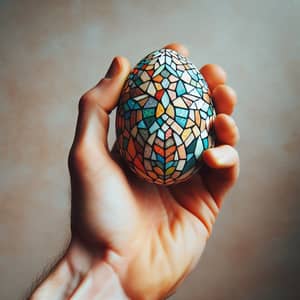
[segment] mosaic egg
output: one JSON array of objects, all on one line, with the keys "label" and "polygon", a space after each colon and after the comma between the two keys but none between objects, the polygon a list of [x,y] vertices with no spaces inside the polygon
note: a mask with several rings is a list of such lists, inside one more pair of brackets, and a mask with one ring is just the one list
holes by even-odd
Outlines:
[{"label": "mosaic egg", "polygon": [[121,93],[116,116],[116,124],[117,144],[121,155],[128,164],[131,170],[139,176],[152,183],[169,185],[185,181],[191,177],[201,166],[201,155],[206,149],[214,146],[214,137],[212,124],[216,114],[208,86],[205,80],[196,67],[185,57],[170,49],[160,49],[151,53],[139,62],[130,73]]}]

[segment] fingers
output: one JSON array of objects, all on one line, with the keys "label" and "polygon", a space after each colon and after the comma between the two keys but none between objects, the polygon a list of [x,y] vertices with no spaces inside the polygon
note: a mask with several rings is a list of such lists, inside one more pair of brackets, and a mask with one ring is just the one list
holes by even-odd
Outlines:
[{"label": "fingers", "polygon": [[213,91],[218,85],[223,84],[226,82],[226,76],[227,78],[225,71],[219,66],[215,64],[207,64],[200,69],[201,74],[203,75],[205,79],[208,84],[210,90]]},{"label": "fingers", "polygon": [[240,165],[238,152],[232,147],[228,145],[224,145],[206,150],[203,154],[203,159],[207,166],[201,169],[203,179],[205,183],[208,190],[215,200],[216,204],[220,208],[225,195],[234,184],[239,176],[239,165]]},{"label": "fingers", "polygon": [[179,53],[184,56],[189,56],[189,52],[187,48],[183,45],[179,43],[171,43],[167,45],[162,48],[171,49]]},{"label": "fingers", "polygon": [[218,207],[220,207],[225,195],[237,180],[239,173],[239,157],[238,153],[233,147],[237,142],[239,138],[239,131],[233,119],[229,116],[234,110],[237,100],[236,94],[234,90],[225,84],[226,80],[226,74],[224,70],[217,65],[209,64],[201,68],[200,71],[207,82],[212,93],[217,114],[214,124],[217,139],[217,143],[222,145],[206,150],[203,154],[203,160],[206,164],[200,171],[204,182],[208,190],[215,200]]},{"label": "fingers", "polygon": [[107,143],[107,134],[109,126],[109,114],[113,108],[117,105],[121,90],[130,70],[130,66],[128,60],[122,57],[116,57],[113,61],[105,76],[97,85],[82,96],[79,103],[79,112],[74,140],[69,157],[69,165],[70,169],[77,170],[98,168],[99,164],[108,163],[110,158]]},{"label": "fingers", "polygon": [[119,56],[114,58],[104,78],[93,88],[87,92],[83,95],[80,102],[79,109],[82,107],[80,106],[91,105],[102,108],[108,115],[114,108],[118,102],[119,96],[125,80],[130,72],[130,65],[127,59],[123,57]]},{"label": "fingers", "polygon": [[214,122],[214,126],[217,138],[218,144],[227,144],[233,146],[238,142],[239,138],[239,132],[238,127],[237,127],[233,118],[225,114],[222,113],[217,115],[215,120]]},{"label": "fingers", "polygon": [[214,88],[212,92],[213,97],[214,99],[214,103],[217,113],[224,113],[229,115],[232,114],[237,102],[237,97],[235,92],[232,88],[228,86],[223,84],[220,84]]},{"label": "fingers", "polygon": [[[205,162],[205,166],[199,172],[203,175],[202,177],[210,193],[214,198],[218,207],[220,206],[225,194],[235,182],[239,174],[239,157],[237,152],[233,147],[237,142],[239,138],[239,132],[234,120],[229,116],[233,113],[237,100],[236,92],[230,87],[225,84],[227,76],[225,71],[219,66],[215,64],[207,64],[200,69],[201,74],[203,75],[208,85],[214,99],[214,104],[217,112],[217,116],[214,122],[214,126],[217,138],[217,142],[222,145],[206,150],[203,154],[203,161]],[[165,48],[172,49],[180,53],[185,56],[188,56],[188,50],[181,44],[174,43],[165,46]]]},{"label": "fingers", "polygon": [[79,103],[79,113],[75,138],[75,143],[80,143],[85,142],[91,144],[98,141],[102,145],[107,145],[107,134],[109,119],[109,114],[117,104],[121,90],[130,70],[130,66],[128,60],[122,57],[116,57],[113,61],[108,71],[105,76],[97,85],[82,96]]}]

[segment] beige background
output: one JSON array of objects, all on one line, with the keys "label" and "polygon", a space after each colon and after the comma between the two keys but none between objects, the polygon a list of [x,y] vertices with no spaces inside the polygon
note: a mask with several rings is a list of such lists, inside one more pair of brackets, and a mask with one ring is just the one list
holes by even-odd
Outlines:
[{"label": "beige background", "polygon": [[127,56],[134,63],[152,50],[172,41],[181,41],[190,47],[192,61],[200,66],[208,62],[220,63],[227,70],[230,84],[236,88],[239,96],[239,103],[235,114],[241,133],[239,148],[241,156],[241,175],[238,184],[228,197],[199,266],[172,299],[229,300],[233,299],[252,300],[300,299],[300,261],[299,257],[300,237],[300,160],[299,156],[300,138],[299,129],[300,95],[300,1],[153,1],[9,1],[0,1],[0,219],[0,299],[21,299],[35,277],[62,251],[69,237],[69,183],[66,161],[75,126],[78,98],[103,75],[113,55],[121,54]]}]

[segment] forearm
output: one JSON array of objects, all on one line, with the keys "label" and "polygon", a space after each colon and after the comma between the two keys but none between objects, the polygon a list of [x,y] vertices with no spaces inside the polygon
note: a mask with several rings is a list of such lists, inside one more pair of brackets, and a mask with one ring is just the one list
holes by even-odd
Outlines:
[{"label": "forearm", "polygon": [[123,290],[121,284],[117,275],[109,265],[103,261],[101,257],[97,257],[89,253],[77,243],[73,241],[65,254],[42,283],[38,286],[29,299],[32,300],[45,300],[49,299],[54,300],[65,300],[63,299],[78,300],[108,299],[121,300],[128,299]]}]

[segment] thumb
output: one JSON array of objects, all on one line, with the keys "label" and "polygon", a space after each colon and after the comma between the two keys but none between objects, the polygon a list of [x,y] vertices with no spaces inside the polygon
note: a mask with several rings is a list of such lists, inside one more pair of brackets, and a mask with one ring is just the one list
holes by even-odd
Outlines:
[{"label": "thumb", "polygon": [[116,107],[122,88],[130,70],[130,65],[127,59],[119,56],[114,58],[109,69],[104,77],[96,86],[85,93],[81,98],[79,102],[79,111],[75,135],[74,141],[71,150],[71,159],[75,156],[75,160],[79,156],[88,158],[89,153],[99,153],[103,159],[107,159],[108,150],[107,141],[107,134],[109,126],[109,113]]}]

